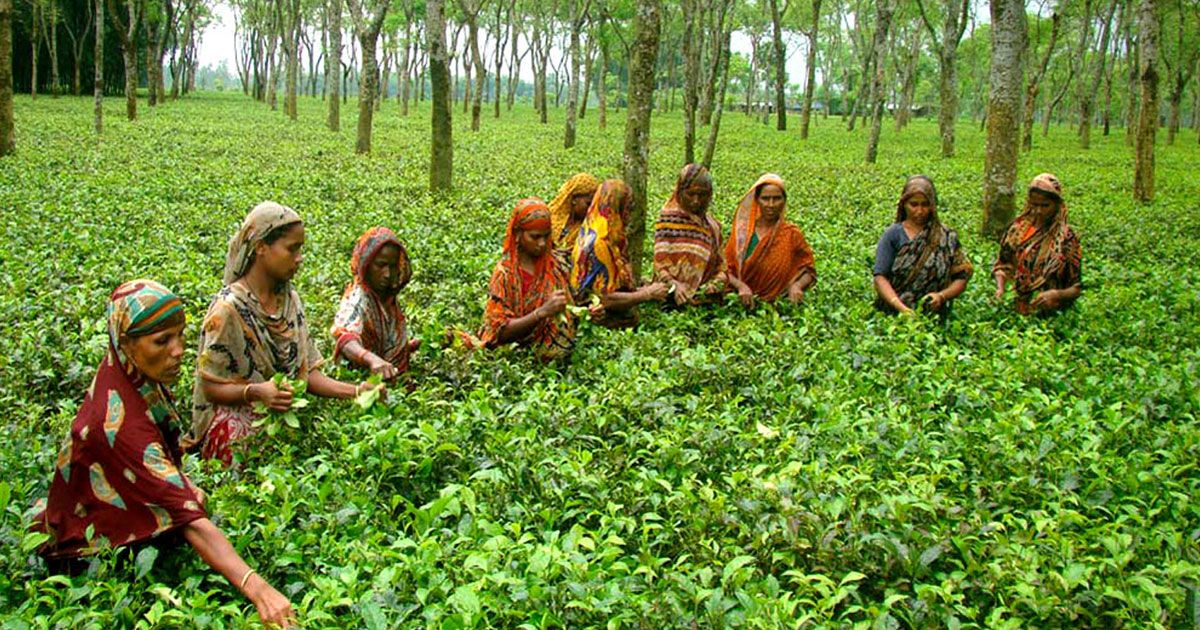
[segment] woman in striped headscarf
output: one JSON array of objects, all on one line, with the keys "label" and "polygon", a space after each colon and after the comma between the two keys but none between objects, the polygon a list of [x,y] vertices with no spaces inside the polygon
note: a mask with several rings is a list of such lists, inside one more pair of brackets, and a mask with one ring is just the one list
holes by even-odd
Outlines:
[{"label": "woman in striped headscarf", "polygon": [[677,305],[696,302],[697,295],[724,290],[721,227],[718,221],[708,213],[713,187],[711,175],[703,165],[689,163],[680,173],[673,194],[663,207],[655,225],[654,244],[654,278],[666,284],[673,295],[672,301]]},{"label": "woman in striped headscarf", "polygon": [[575,333],[575,319],[566,307],[570,302],[567,277],[552,255],[551,218],[546,204],[538,198],[527,198],[518,202],[509,220],[503,247],[503,255],[497,263],[489,283],[489,292],[482,328],[479,333],[479,344],[491,348],[512,343],[524,347],[532,347],[539,358],[548,361],[568,356],[573,348]]},{"label": "woman in striped headscarf", "polygon": [[1014,303],[1017,311],[1023,314],[1054,311],[1069,307],[1081,295],[1081,247],[1077,237],[1067,222],[1067,206],[1063,200],[1061,183],[1054,174],[1044,173],[1035,177],[1030,185],[1024,212],[1014,220],[1006,232],[993,271],[996,287],[995,299],[1002,299],[1008,281],[1012,281],[1015,297]]},{"label": "woman in striped headscarf", "polygon": [[169,387],[179,376],[183,358],[185,317],[181,300],[157,282],[142,279],[124,283],[111,293],[107,310],[108,348],[56,460],[48,498],[38,503],[42,508],[33,520],[33,528],[51,536],[39,551],[54,572],[78,573],[87,569],[86,558],[115,546],[129,559],[140,546],[165,544],[182,536],[212,568],[218,571],[255,604],[263,623],[290,627],[295,618],[290,602],[248,566],[208,517],[203,494],[182,471],[179,441],[181,419]]}]

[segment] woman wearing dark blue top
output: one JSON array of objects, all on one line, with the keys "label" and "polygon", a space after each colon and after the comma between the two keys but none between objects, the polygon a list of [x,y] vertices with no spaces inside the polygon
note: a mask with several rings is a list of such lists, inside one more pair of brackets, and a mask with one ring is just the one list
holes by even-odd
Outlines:
[{"label": "woman wearing dark blue top", "polygon": [[925,175],[916,175],[907,180],[897,208],[896,220],[884,233],[877,246],[874,270],[874,284],[877,294],[876,307],[885,312],[911,312],[923,299],[927,310],[944,314],[951,301],[963,292],[973,272],[973,266],[962,251],[956,232],[942,225],[938,219],[936,191],[931,180]]}]

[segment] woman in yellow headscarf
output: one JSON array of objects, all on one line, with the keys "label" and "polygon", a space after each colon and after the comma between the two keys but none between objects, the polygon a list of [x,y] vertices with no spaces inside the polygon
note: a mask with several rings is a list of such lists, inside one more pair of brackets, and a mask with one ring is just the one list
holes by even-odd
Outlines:
[{"label": "woman in yellow headscarf", "polygon": [[590,173],[578,173],[566,181],[548,205],[551,217],[551,234],[554,245],[553,254],[564,271],[570,272],[571,255],[582,224],[595,193],[599,187],[599,181]]},{"label": "woman in yellow headscarf", "polygon": [[632,209],[632,193],[624,181],[605,180],[595,195],[583,221],[573,250],[570,280],[571,292],[577,304],[585,304],[591,295],[599,296],[601,309],[593,309],[593,318],[596,323],[613,328],[631,327],[639,321],[636,306],[642,302],[665,299],[667,292],[666,283],[657,282],[638,289],[628,257],[625,227]]}]

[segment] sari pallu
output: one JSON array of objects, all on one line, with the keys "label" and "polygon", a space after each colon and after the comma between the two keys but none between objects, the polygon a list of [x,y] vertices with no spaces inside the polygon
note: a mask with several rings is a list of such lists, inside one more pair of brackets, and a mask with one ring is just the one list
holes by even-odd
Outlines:
[{"label": "sari pallu", "polygon": [[762,211],[754,195],[763,185],[772,184],[785,191],[783,181],[776,175],[768,174],[760,178],[745,195],[735,214],[731,236],[725,247],[725,258],[728,273],[746,283],[758,298],[770,301],[786,293],[792,283],[807,271],[815,276],[815,258],[802,230],[781,216],[766,238],[759,242],[749,256],[745,255],[755,234],[755,227]]},{"label": "sari pallu", "polygon": [[[532,198],[519,202],[509,222],[504,244],[504,252],[490,279],[483,325],[478,335],[479,345],[489,348],[500,347],[500,332],[510,320],[526,316],[541,306],[547,297],[557,291],[569,292],[569,281],[549,250],[536,261],[534,274],[527,274],[520,267],[517,238],[520,231],[549,228],[549,214],[544,203]],[[532,347],[539,358],[548,361],[567,356],[573,348],[575,333],[575,318],[567,311],[561,319],[557,316],[543,319],[523,338],[515,342],[518,346]],[[474,340],[464,339],[471,346],[475,345]]]},{"label": "sari pallu", "polygon": [[240,281],[253,263],[253,244],[276,228],[301,221],[294,212],[277,204],[263,203],[254,209],[231,241],[226,264],[225,287],[218,292],[205,315],[199,339],[195,385],[193,391],[193,415],[191,432],[183,439],[184,449],[201,448],[201,457],[219,459],[229,466],[232,459],[232,444],[256,432],[252,425],[258,417],[249,403],[235,406],[218,405],[208,400],[202,388],[202,380],[220,384],[250,384],[264,382],[280,372],[294,379],[306,379],[309,372],[322,364],[322,357],[309,333],[302,302],[289,281],[276,288],[280,299],[275,314],[267,313],[255,294]]},{"label": "sari pallu", "polygon": [[103,549],[151,540],[196,520],[207,517],[198,491],[181,471],[181,455],[178,442],[181,420],[168,387],[147,379],[119,348],[118,341],[122,335],[146,326],[170,309],[183,310],[177,298],[162,286],[146,279],[125,283],[111,295],[109,309],[109,347],[57,456],[45,509],[34,517],[32,527],[52,537],[38,552],[52,562],[90,555]]},{"label": "sari pallu", "polygon": [[682,298],[689,300],[706,285],[715,280],[724,269],[722,257],[721,228],[719,222],[709,214],[698,216],[683,209],[679,200],[680,193],[696,182],[708,182],[711,187],[711,178],[704,166],[688,165],[680,175],[671,198],[664,205],[655,226],[654,243],[654,275],[656,280],[668,283],[677,283],[683,292]]},{"label": "sari pallu", "polygon": [[405,313],[394,296],[386,299],[374,292],[366,280],[366,272],[375,256],[388,244],[399,248],[396,272],[398,288],[402,290],[412,278],[411,265],[405,248],[392,231],[385,227],[376,227],[369,230],[359,238],[351,258],[351,273],[353,280],[347,285],[330,331],[336,343],[335,356],[341,355],[346,344],[357,340],[367,349],[390,363],[402,372],[406,370],[409,362],[408,331]]},{"label": "sari pallu", "polygon": [[[900,300],[910,308],[915,308],[920,299],[929,293],[942,290],[955,280],[968,280],[973,274],[973,266],[962,250],[955,231],[946,228],[939,222],[932,222],[921,232],[898,250],[889,274],[888,279]],[[896,312],[891,306],[878,297],[875,304],[878,309],[885,312]]]},{"label": "sari pallu", "polygon": [[551,221],[551,233],[554,243],[553,252],[559,264],[563,265],[564,271],[569,274],[574,246],[583,222],[571,223],[571,214],[574,196],[581,194],[594,195],[600,185],[599,181],[590,173],[578,173],[566,181],[548,205]]},{"label": "sari pallu", "polygon": [[[630,215],[632,200],[629,188],[619,180],[606,180],[596,194],[579,231],[579,236],[573,251],[570,281],[571,294],[577,304],[585,304],[591,295],[603,296],[616,291],[631,291],[635,289],[632,267],[628,259],[625,225]],[[605,315],[595,320],[597,324],[612,328],[632,327],[638,323],[638,310],[634,307],[623,311],[605,311]]]},{"label": "sari pallu", "polygon": [[1016,218],[1005,233],[997,259],[993,266],[993,275],[1000,271],[1013,282],[1016,309],[1023,314],[1031,313],[1030,302],[1039,291],[1069,288],[1081,284],[1081,248],[1078,238],[1067,223],[1068,206],[1062,200],[1062,187],[1057,178],[1048,173],[1036,176],[1030,186],[1030,191],[1040,191],[1055,198],[1059,205],[1057,214],[1047,229],[1038,229],[1033,222],[1028,201],[1024,212]]}]

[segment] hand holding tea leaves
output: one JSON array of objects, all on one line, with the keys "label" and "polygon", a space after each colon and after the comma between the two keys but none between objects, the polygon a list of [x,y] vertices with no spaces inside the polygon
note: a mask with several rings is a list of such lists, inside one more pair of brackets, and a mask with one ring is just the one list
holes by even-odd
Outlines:
[{"label": "hand holding tea leaves", "polygon": [[363,382],[356,388],[358,392],[354,399],[356,404],[364,410],[368,409],[376,403],[381,397],[386,401],[386,386],[382,384],[383,376],[377,373],[371,376],[368,380]]},{"label": "hand holding tea leaves", "polygon": [[[254,425],[261,426],[273,419],[280,420],[289,427],[297,429],[301,426],[295,411],[307,407],[310,401],[302,396],[308,387],[306,381],[288,379],[283,373],[276,373],[270,380],[250,387],[252,393],[257,387],[261,393],[254,396],[255,400],[252,406],[255,413],[264,414]],[[273,434],[279,422],[271,422],[268,426],[268,434]]]},{"label": "hand holding tea leaves", "polygon": [[568,304],[568,300],[565,292],[560,290],[551,294],[537,310],[538,315],[541,320],[558,314],[564,312]]}]

